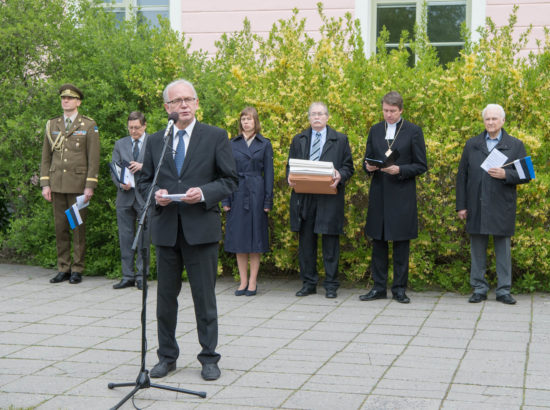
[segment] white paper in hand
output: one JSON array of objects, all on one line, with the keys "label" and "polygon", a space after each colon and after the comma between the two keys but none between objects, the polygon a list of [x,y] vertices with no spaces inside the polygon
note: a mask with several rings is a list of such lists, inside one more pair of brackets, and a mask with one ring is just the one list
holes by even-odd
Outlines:
[{"label": "white paper in hand", "polygon": [[508,158],[506,155],[494,148],[483,162],[481,165],[481,168],[488,172],[489,169],[494,168],[498,168],[505,164],[505,163]]}]

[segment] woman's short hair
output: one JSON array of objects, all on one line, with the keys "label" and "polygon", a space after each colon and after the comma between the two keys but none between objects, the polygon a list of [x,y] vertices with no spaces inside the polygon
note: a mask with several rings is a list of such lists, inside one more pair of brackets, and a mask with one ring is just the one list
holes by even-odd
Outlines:
[{"label": "woman's short hair", "polygon": [[242,117],[246,115],[252,117],[254,121],[254,133],[256,134],[260,132],[261,128],[260,122],[257,110],[254,107],[248,106],[241,111],[239,118],[239,133],[242,134],[243,130],[241,121]]}]

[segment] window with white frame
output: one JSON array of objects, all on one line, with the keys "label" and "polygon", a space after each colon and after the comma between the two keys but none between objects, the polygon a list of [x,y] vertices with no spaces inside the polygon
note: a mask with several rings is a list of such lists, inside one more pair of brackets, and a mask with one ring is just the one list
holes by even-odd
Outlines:
[{"label": "window with white frame", "polygon": [[[441,63],[445,64],[455,59],[464,45],[461,35],[461,27],[464,22],[469,26],[468,19],[469,12],[468,7],[468,0],[441,0],[437,1],[413,0],[376,0],[372,2],[373,8],[373,22],[372,26],[375,30],[371,44],[375,44],[384,26],[389,32],[389,41],[385,44],[388,49],[397,48],[403,30],[407,30],[409,34],[409,39],[414,38],[414,23],[420,23],[422,17],[421,12],[426,11],[427,33],[430,42],[436,49]],[[422,7],[426,3],[426,9]]]},{"label": "window with white frame", "polygon": [[170,19],[170,0],[113,0],[111,1],[105,1],[107,8],[114,12],[118,20],[122,21],[122,20],[131,18],[136,15],[142,21],[147,21],[154,26],[158,26],[159,24],[157,15],[159,15],[166,19]]}]

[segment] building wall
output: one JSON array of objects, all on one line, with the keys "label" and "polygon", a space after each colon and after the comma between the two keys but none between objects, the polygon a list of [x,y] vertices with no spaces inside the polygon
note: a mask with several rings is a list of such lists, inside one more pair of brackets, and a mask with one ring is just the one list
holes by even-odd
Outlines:
[{"label": "building wall", "polygon": [[[321,24],[316,5],[319,0],[205,0],[199,1],[179,0],[171,0],[171,10],[181,14],[181,27],[174,26],[184,32],[187,38],[192,39],[191,50],[206,50],[210,56],[216,53],[215,41],[219,40],[223,33],[230,33],[241,30],[245,18],[249,18],[252,32],[266,37],[276,20],[290,18],[295,7],[299,10],[298,18],[306,18],[306,32],[315,39],[319,38],[318,28]],[[529,51],[536,50],[536,39],[544,40],[544,26],[550,27],[550,1],[536,0],[484,0],[472,0],[473,14],[471,24],[475,26],[484,23],[485,16],[490,18],[499,26],[506,25],[514,4],[519,4],[518,20],[514,34],[516,38],[528,28],[530,23],[534,26],[527,45],[521,55],[527,55]],[[369,6],[373,0],[322,0],[325,15],[329,17],[342,17],[349,11],[354,18],[360,18],[364,21],[370,21]],[[368,28],[363,28],[363,35],[368,44]],[[178,2],[177,7],[173,7],[174,2]]]},{"label": "building wall", "polygon": [[[242,29],[244,18],[249,18],[252,32],[266,37],[274,23],[280,19],[287,19],[292,16],[292,10],[296,7],[299,11],[298,18],[306,18],[306,31],[311,37],[318,38],[318,29],[321,23],[316,4],[319,0],[213,0],[191,1],[181,0],[181,13],[182,17],[181,30],[187,37],[192,39],[191,50],[206,50],[212,56],[216,50],[214,43],[221,38],[222,33],[231,33]],[[324,14],[329,17],[343,17],[346,12],[354,13],[355,0],[323,0]]]},{"label": "building wall", "polygon": [[527,44],[521,53],[524,57],[531,51],[537,50],[536,39],[544,41],[544,26],[550,27],[550,1],[536,0],[487,0],[486,9],[486,16],[490,18],[498,26],[503,26],[507,24],[509,16],[512,12],[514,5],[518,3],[519,7],[517,14],[517,22],[515,26],[514,35],[515,39],[518,39],[521,33],[525,32],[532,23],[533,27]]}]

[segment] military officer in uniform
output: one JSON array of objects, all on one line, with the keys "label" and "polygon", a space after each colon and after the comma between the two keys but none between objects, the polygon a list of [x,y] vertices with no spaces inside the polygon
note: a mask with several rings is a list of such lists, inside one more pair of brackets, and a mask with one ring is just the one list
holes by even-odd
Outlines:
[{"label": "military officer in uniform", "polygon": [[[80,283],[82,279],[81,275],[84,268],[85,246],[85,223],[75,228],[73,232],[73,259],[71,263],[71,231],[65,212],[69,208],[75,203],[78,196],[84,194],[86,202],[90,200],[98,181],[100,143],[97,125],[94,120],[77,112],[83,98],[83,94],[78,88],[71,84],[63,84],[59,90],[63,115],[47,121],[43,146],[40,176],[40,184],[42,188],[42,195],[48,202],[52,202],[56,235],[58,274],[50,280],[51,284],[68,280],[73,284]],[[86,220],[87,208],[79,210],[82,220]]]}]

